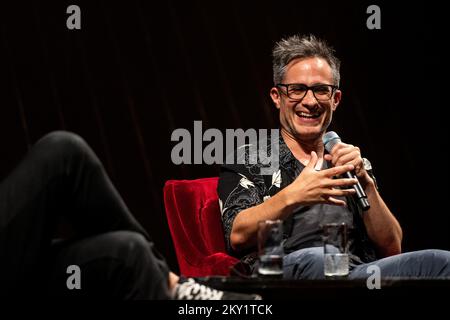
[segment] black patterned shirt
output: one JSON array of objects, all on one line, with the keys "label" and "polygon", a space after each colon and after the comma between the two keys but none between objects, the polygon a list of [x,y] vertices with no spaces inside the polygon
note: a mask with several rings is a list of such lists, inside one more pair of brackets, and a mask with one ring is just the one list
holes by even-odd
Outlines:
[{"label": "black patterned shirt", "polygon": [[[260,163],[252,164],[247,161],[242,164],[222,164],[218,187],[219,203],[221,211],[225,237],[228,252],[232,255],[240,257],[250,254],[254,254],[255,248],[245,252],[235,253],[230,244],[230,238],[233,221],[240,211],[260,204],[294,181],[305,167],[293,155],[280,134],[279,139],[279,167],[270,174],[260,175],[261,168],[268,166]],[[362,213],[352,197],[347,197],[347,207],[324,204],[319,204],[308,206],[301,206],[296,209],[290,218],[284,221],[284,234],[285,238],[284,247],[286,254],[304,248],[322,246],[322,231],[321,226],[326,223],[337,223],[346,222],[349,229],[349,248],[350,258],[353,263],[369,262],[375,260],[376,256],[372,244],[368,238],[366,230],[362,220]],[[245,152],[245,159],[254,159],[255,155],[249,154],[255,150],[247,148]],[[327,168],[329,164],[325,161],[323,168]],[[266,143],[270,146],[270,142]]]}]

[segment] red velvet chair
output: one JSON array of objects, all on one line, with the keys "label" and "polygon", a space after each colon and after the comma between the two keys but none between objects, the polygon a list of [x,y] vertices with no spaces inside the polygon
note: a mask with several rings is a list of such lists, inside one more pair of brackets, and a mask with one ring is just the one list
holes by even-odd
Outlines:
[{"label": "red velvet chair", "polygon": [[226,254],[221,217],[218,201],[217,189],[218,177],[191,180],[168,180],[164,187],[164,198],[166,213],[170,230],[174,244],[181,275],[196,277],[214,275],[230,275],[230,268],[239,260]]}]

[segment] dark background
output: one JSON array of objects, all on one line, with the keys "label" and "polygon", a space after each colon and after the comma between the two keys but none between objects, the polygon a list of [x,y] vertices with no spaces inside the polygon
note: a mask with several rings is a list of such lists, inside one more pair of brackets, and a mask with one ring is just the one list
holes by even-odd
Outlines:
[{"label": "dark background", "polygon": [[[343,100],[336,114],[333,127],[346,142],[358,145],[371,161],[385,200],[401,223],[404,231],[404,251],[431,248],[450,249],[448,194],[449,171],[444,153],[449,145],[444,131],[446,120],[443,113],[448,106],[448,81],[443,68],[449,59],[445,57],[442,7],[432,2],[393,4],[376,1],[230,1],[124,1],[117,3],[109,1],[18,2],[8,5],[2,4],[1,14],[0,73],[1,84],[0,109],[0,179],[4,178],[23,156],[31,144],[44,134],[55,129],[71,130],[83,136],[103,161],[113,181],[136,217],[152,235],[158,247],[165,253],[172,268],[178,269],[164,211],[162,188],[167,179],[190,179],[218,175],[218,167],[205,165],[174,165],[171,161],[171,132],[177,128],[186,128],[193,134],[193,120],[203,120],[203,128],[274,128],[277,124],[277,113],[269,98],[268,92],[272,85],[271,48],[280,37],[297,33],[313,33],[328,40],[342,60],[341,81]],[[381,8],[382,30],[366,29],[366,7],[377,3]],[[68,30],[66,9],[71,3],[81,6],[81,30]]]}]

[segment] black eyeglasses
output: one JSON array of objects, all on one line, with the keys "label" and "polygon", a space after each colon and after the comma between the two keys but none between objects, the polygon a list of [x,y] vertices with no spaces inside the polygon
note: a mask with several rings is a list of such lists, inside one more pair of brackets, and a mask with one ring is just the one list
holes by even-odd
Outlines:
[{"label": "black eyeglasses", "polygon": [[312,86],[308,86],[303,84],[279,84],[275,85],[280,88],[282,87],[286,88],[286,94],[290,99],[295,100],[302,100],[310,89],[313,93],[314,97],[319,101],[327,101],[331,99],[336,89],[338,89],[338,86],[325,84],[320,84]]}]

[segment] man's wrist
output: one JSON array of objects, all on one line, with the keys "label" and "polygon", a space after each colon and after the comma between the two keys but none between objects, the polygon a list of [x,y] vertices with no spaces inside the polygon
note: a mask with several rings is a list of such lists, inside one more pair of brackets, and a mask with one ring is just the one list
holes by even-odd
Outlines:
[{"label": "man's wrist", "polygon": [[373,170],[371,162],[366,158],[362,158],[363,160],[363,166],[365,171],[364,176],[361,182],[362,186],[365,191],[367,191],[372,188],[376,191],[378,191],[378,188],[376,179],[373,174]]},{"label": "man's wrist", "polygon": [[289,193],[290,187],[290,185],[287,186],[287,187],[279,191],[277,195],[279,196],[283,204],[284,209],[285,208],[288,208],[294,205],[294,202],[292,196],[290,196],[290,191]]},{"label": "man's wrist", "polygon": [[371,190],[377,190],[375,182],[373,178],[366,172],[364,177],[365,178],[361,179],[361,184],[364,190],[365,191],[367,192]]}]

